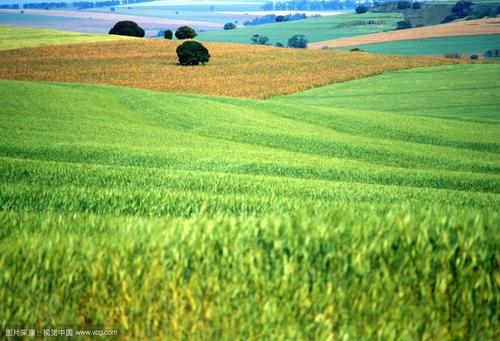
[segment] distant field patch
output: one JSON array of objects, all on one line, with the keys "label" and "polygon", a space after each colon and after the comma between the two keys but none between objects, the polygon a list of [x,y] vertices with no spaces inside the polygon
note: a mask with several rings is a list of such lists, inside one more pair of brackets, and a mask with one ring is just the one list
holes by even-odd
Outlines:
[{"label": "distant field patch", "polygon": [[340,38],[328,41],[317,42],[309,45],[312,48],[318,48],[327,47],[331,48],[348,47],[369,44],[398,41],[407,40],[442,37],[461,36],[496,34],[500,34],[500,18],[485,19],[470,21],[463,21],[454,23],[424,27],[410,29],[363,35],[361,36]]},{"label": "distant field patch", "polygon": [[[446,37],[410,40],[373,44],[355,46],[365,51],[372,53],[411,55],[442,55],[455,53],[462,54],[480,54],[492,49],[500,47],[500,35],[460,36],[456,37]],[[353,47],[343,47],[342,49],[350,49]]]},{"label": "distant field patch", "polygon": [[27,47],[31,47],[43,45],[56,45],[72,43],[77,43],[103,41],[112,41],[117,40],[132,39],[132,38],[120,36],[112,35],[89,34],[83,33],[45,29],[21,28],[16,27],[0,26],[0,34],[2,38],[0,41],[0,50],[14,49]]},{"label": "distant field patch", "polygon": [[[279,42],[286,44],[289,38],[295,35],[305,35],[309,42],[315,42],[322,41],[344,37],[349,37],[392,30],[396,28],[396,22],[403,19],[402,13],[368,13],[359,15],[350,13],[317,18],[311,18],[303,20],[243,27],[235,30],[225,31],[221,30],[201,33],[199,37],[202,40],[216,42],[228,42],[250,44],[251,42],[250,38],[255,34],[268,36],[272,44]],[[374,20],[382,21],[382,24],[371,24],[351,26],[347,24],[357,21],[369,21]]]},{"label": "distant field patch", "polygon": [[251,45],[239,45],[215,43],[207,44],[212,56],[210,63],[199,67],[179,67],[175,50],[178,42],[158,40],[135,39],[127,41],[100,43],[91,43],[83,45],[47,46],[35,48],[0,52],[0,79],[89,83],[125,86],[170,92],[193,93],[255,98],[264,98],[292,93],[310,88],[364,77],[392,70],[452,63],[446,60],[416,57],[377,56],[362,53],[301,50],[302,49],[285,49]]}]

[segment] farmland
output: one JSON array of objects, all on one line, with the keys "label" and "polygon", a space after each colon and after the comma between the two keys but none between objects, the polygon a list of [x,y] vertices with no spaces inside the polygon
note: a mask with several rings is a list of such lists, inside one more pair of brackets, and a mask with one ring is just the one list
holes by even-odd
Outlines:
[{"label": "farmland", "polygon": [[43,328],[49,325],[109,325],[136,339],[192,338],[309,339],[347,338],[356,339],[495,339],[500,327],[496,312],[499,292],[500,161],[499,84],[492,76],[499,73],[499,64],[462,64],[399,71],[265,100],[153,92],[148,90],[87,84],[0,80],[0,209],[0,268],[0,321],[2,329],[13,323]]},{"label": "farmland", "polygon": [[[436,38],[408,40],[384,43],[361,45],[355,47],[371,53],[395,54],[402,55],[443,55],[456,53],[461,54],[481,54],[487,51],[495,48],[500,45],[500,34],[498,35],[489,35],[467,36]],[[340,49],[350,49],[354,47],[345,47]]]},{"label": "farmland", "polygon": [[0,50],[30,47],[44,45],[55,45],[73,43],[104,41],[122,40],[131,38],[121,36],[109,35],[88,34],[64,31],[44,29],[19,28],[4,26],[0,26],[0,31],[3,39],[0,42]]},{"label": "farmland", "polygon": [[[226,42],[248,44],[252,43],[250,39],[254,34],[268,36],[271,44],[280,43],[286,44],[289,38],[295,35],[305,35],[310,42],[316,42],[334,39],[342,37],[350,37],[365,34],[382,32],[395,29],[397,21],[402,20],[403,16],[401,13],[369,13],[360,15],[348,13],[339,15],[317,18],[311,18],[303,20],[279,23],[268,24],[239,28],[235,30],[227,31],[216,31],[204,32],[199,35],[200,40],[215,42]],[[381,22],[378,24],[368,24],[370,20]]]},{"label": "farmland", "polygon": [[353,37],[345,37],[328,41],[317,42],[310,45],[313,48],[329,47],[330,48],[358,46],[368,44],[382,43],[398,41],[445,37],[470,36],[487,35],[489,34],[496,35],[500,34],[500,19],[494,18],[489,19],[485,19],[469,21],[463,21],[455,23],[425,27],[394,31],[381,33],[369,34]]},{"label": "farmland", "polygon": [[178,43],[164,40],[147,40],[135,39],[127,41],[43,47],[0,52],[0,79],[94,83],[98,84],[128,86],[160,91],[232,96],[254,98],[267,98],[272,96],[288,94],[318,86],[359,78],[387,71],[415,67],[448,64],[453,62],[442,59],[411,57],[378,56],[361,53],[320,51],[303,51],[295,49],[284,49],[251,45],[236,45],[216,43],[206,44],[212,56],[211,63],[196,69],[178,67],[175,49]]}]

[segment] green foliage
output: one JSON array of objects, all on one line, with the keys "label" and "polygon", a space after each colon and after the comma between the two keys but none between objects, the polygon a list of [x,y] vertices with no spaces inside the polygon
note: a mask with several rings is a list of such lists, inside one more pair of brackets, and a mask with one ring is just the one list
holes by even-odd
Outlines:
[{"label": "green foliage", "polygon": [[128,88],[84,84],[0,81],[0,197],[0,329],[16,324],[40,328],[58,325],[113,325],[124,339],[215,339],[226,338],[271,339],[494,339],[500,327],[498,318],[499,290],[500,121],[498,87],[490,78],[498,72],[499,64],[461,64],[452,66],[395,72],[264,101],[163,93]]},{"label": "green foliage", "polygon": [[369,7],[364,5],[360,5],[356,7],[355,12],[358,14],[363,14],[368,12],[369,8]]},{"label": "green foliage", "polygon": [[164,34],[164,38],[168,40],[172,40],[173,38],[173,34],[172,30],[168,29],[167,29]]},{"label": "green foliage", "polygon": [[228,23],[226,23],[223,28],[225,29],[223,30],[232,30],[236,29],[236,25],[234,23],[230,22]]},{"label": "green foliage", "polygon": [[412,25],[410,21],[409,20],[405,20],[403,21],[399,21],[397,22],[397,26],[396,28],[397,30],[406,29],[412,28]]},{"label": "green foliage", "polygon": [[132,21],[118,21],[109,32],[109,34],[136,37],[144,37],[145,33],[145,31],[134,22]]},{"label": "green foliage", "polygon": [[411,5],[412,9],[417,10],[417,9],[421,9],[422,7],[422,6],[421,2],[413,2]]},{"label": "green foliage", "polygon": [[500,57],[500,49],[494,49],[490,50],[487,50],[484,54],[485,57],[488,58],[496,58]]},{"label": "green foliage", "polygon": [[397,4],[397,9],[402,10],[409,9],[412,5],[410,1],[404,0],[406,1],[398,1]]},{"label": "green foliage", "polygon": [[475,54],[474,54],[470,56],[470,59],[473,60],[477,60],[480,58]]},{"label": "green foliage", "polygon": [[209,62],[210,56],[208,49],[200,43],[196,41],[186,41],[177,47],[176,51],[178,58],[180,64],[185,66],[190,65],[195,65],[204,64]]},{"label": "green foliage", "polygon": [[252,40],[253,44],[263,45],[267,45],[269,41],[269,37],[261,35],[256,34],[251,37],[251,42]]},{"label": "green foliage", "polygon": [[182,26],[178,28],[175,33],[176,38],[180,40],[191,39],[195,38],[197,35],[196,31],[192,28],[188,26]]},{"label": "green foliage", "polygon": [[287,46],[291,48],[307,48],[308,42],[304,35],[296,35],[288,39],[288,41]]}]

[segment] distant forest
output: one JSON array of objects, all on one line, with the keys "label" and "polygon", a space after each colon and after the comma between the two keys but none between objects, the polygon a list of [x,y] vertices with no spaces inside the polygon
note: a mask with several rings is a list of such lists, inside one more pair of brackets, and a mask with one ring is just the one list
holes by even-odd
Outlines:
[{"label": "distant forest", "polygon": [[[99,1],[93,2],[89,1],[67,2],[50,2],[30,3],[26,3],[22,5],[16,4],[10,4],[0,5],[0,9],[60,9],[71,8],[80,9],[97,8],[104,7],[117,6],[122,4],[122,2],[117,0],[110,1]],[[152,0],[129,0],[125,3],[129,4],[148,2]]]},{"label": "distant forest", "polygon": [[277,10],[275,11],[286,10],[308,11],[331,10],[340,10],[351,9],[355,8],[359,5],[359,1],[348,0],[344,1],[336,0],[326,0],[322,1],[306,0],[291,0],[293,1],[279,2],[268,1],[262,6],[262,10],[266,11],[270,11]]}]

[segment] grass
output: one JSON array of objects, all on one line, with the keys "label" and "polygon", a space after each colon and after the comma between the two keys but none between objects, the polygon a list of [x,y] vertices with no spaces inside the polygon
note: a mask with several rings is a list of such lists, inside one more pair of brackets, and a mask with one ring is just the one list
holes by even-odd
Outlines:
[{"label": "grass", "polygon": [[318,86],[359,78],[387,71],[422,66],[454,63],[443,59],[408,57],[380,56],[347,52],[315,51],[296,49],[284,49],[260,46],[227,44],[206,44],[212,57],[209,64],[201,67],[193,68],[179,67],[175,50],[179,43],[161,40],[141,40],[57,46],[49,46],[30,49],[0,52],[0,79],[72,82],[127,86],[163,91],[258,98],[267,98],[272,96],[288,94]]},{"label": "grass", "polygon": [[5,26],[0,26],[0,34],[2,35],[2,39],[0,42],[0,50],[6,50],[30,47],[45,45],[59,45],[73,43],[75,43],[121,40],[132,38],[113,35],[91,34],[47,29],[22,28]]},{"label": "grass", "polygon": [[[464,36],[456,37],[449,37],[409,40],[385,43],[370,44],[355,46],[367,52],[374,53],[406,55],[444,55],[452,53],[466,54],[483,53],[488,50],[494,49],[496,46],[500,46],[500,34],[498,35]],[[343,49],[350,49],[354,46],[350,46]]]},{"label": "grass", "polygon": [[[349,13],[339,15],[281,23],[276,23],[245,27],[229,31],[216,31],[204,32],[199,34],[199,39],[204,41],[217,42],[227,42],[247,44],[251,43],[251,37],[255,34],[268,36],[271,44],[280,42],[286,45],[289,38],[295,35],[305,35],[309,42],[315,42],[329,40],[341,37],[347,37],[379,32],[395,29],[397,21],[402,20],[402,14],[398,13],[370,13],[358,15]],[[357,21],[368,21],[371,20],[381,20],[385,23],[374,25],[352,25]]]},{"label": "grass", "polygon": [[84,327],[106,325],[120,330],[121,337],[141,338],[276,339],[494,339],[498,336],[499,272],[500,139],[498,83],[491,82],[500,67],[496,64],[464,64],[396,72],[264,101],[223,97],[161,93],[129,88],[81,84],[10,81],[0,81],[0,222],[0,327],[23,325],[40,328],[65,325]]}]

